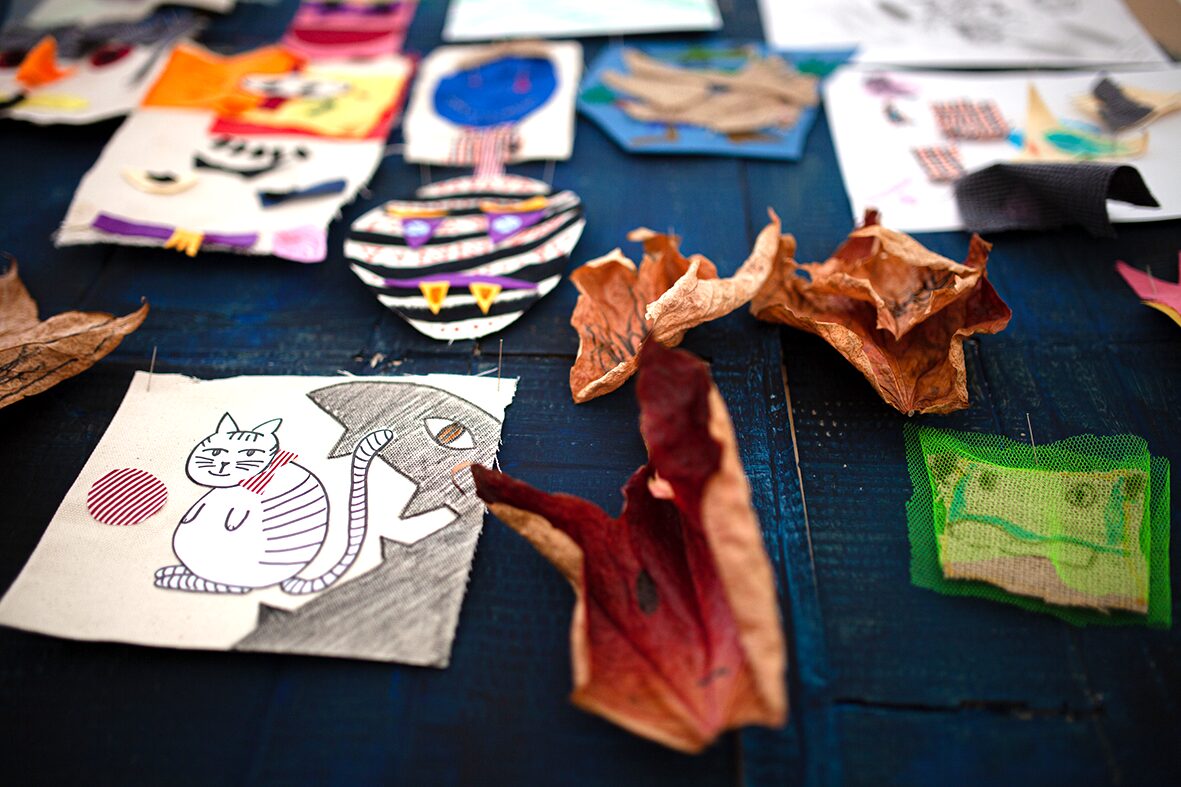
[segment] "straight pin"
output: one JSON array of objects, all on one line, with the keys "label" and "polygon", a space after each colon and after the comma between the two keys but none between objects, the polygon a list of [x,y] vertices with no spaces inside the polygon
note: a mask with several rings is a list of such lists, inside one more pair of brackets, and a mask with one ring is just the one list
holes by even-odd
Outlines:
[{"label": "straight pin", "polygon": [[555,170],[555,160],[551,159],[546,161],[544,180],[552,189]]},{"label": "straight pin", "polygon": [[1030,416],[1028,412],[1026,412],[1027,427],[1030,441],[1033,452],[1035,465],[1039,464],[1037,457],[1036,446]]},{"label": "straight pin", "polygon": [[497,375],[497,391],[500,391],[501,372],[503,352],[503,341],[502,337],[499,341]]},{"label": "straight pin", "polygon": [[149,378],[147,382],[146,391],[150,392],[151,383],[157,356],[157,352],[158,346],[154,345],[149,368]]},{"label": "straight pin", "polygon": [[1151,270],[1149,265],[1146,265],[1145,268],[1146,274],[1148,275],[1149,279],[1154,295],[1158,294],[1154,276],[1152,275]]}]

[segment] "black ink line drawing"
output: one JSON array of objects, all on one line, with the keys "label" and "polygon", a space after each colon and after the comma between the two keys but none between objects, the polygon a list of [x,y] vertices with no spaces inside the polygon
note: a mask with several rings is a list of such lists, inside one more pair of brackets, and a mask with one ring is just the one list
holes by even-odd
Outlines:
[{"label": "black ink line drawing", "polygon": [[173,535],[173,550],[181,564],[158,569],[154,585],[165,589],[212,593],[244,593],[254,589],[279,585],[286,593],[303,594],[321,591],[333,585],[354,564],[367,530],[367,477],[373,457],[395,437],[391,431],[382,428],[365,433],[352,447],[352,481],[348,509],[348,543],[344,553],[329,571],[311,579],[297,576],[319,554],[329,530],[329,498],[323,484],[311,471],[293,461],[297,455],[280,449],[277,433],[282,419],[269,420],[252,429],[240,429],[227,412],[214,432],[195,446],[188,459],[185,472],[194,483],[210,489],[184,514]]}]

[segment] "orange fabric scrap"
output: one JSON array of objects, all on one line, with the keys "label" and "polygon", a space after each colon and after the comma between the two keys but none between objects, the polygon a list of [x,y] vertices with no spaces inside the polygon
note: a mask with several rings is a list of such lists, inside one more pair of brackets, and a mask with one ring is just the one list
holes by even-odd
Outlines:
[{"label": "orange fabric scrap", "polygon": [[258,106],[265,100],[264,96],[245,90],[240,83],[245,76],[259,74],[285,74],[302,66],[304,59],[276,45],[232,56],[220,56],[195,45],[183,44],[176,47],[163,71],[142,102],[143,106],[212,110],[220,115],[235,115]]},{"label": "orange fabric scrap", "polygon": [[574,402],[581,403],[616,390],[635,373],[639,348],[649,337],[668,347],[678,346],[689,329],[721,317],[749,302],[769,274],[778,243],[780,222],[772,211],[770,224],[761,232],[749,257],[731,278],[719,279],[715,264],[700,254],[685,258],[679,250],[679,238],[642,228],[631,231],[627,239],[643,242],[644,256],[638,268],[619,248],[576,269],[569,277],[580,293],[570,321],[580,337],[578,353],[570,373],[570,386]]},{"label": "orange fabric scrap", "polygon": [[74,72],[74,68],[63,68],[57,65],[57,42],[53,36],[45,36],[28,53],[22,61],[15,75],[16,80],[26,87],[34,88],[49,84],[70,75]]},{"label": "orange fabric scrap", "polygon": [[827,262],[804,264],[795,262],[795,238],[787,234],[780,239],[772,273],[752,301],[752,313],[760,320],[788,325],[816,334],[827,341],[864,375],[888,404],[905,414],[950,412],[968,407],[967,376],[962,345],[965,338],[978,333],[998,333],[1007,326],[1012,314],[987,279],[986,266],[991,244],[973,234],[967,258],[962,265],[930,251],[909,236],[880,226],[876,211],[867,211],[864,226],[854,231]]},{"label": "orange fabric scrap", "polygon": [[17,266],[14,261],[5,273],[0,274],[0,408],[41,392],[64,380],[83,372],[118,346],[124,336],[136,330],[147,316],[149,306],[145,304],[137,311],[119,318],[109,314],[72,311],[59,314],[42,321],[38,319],[37,306],[17,274]]}]

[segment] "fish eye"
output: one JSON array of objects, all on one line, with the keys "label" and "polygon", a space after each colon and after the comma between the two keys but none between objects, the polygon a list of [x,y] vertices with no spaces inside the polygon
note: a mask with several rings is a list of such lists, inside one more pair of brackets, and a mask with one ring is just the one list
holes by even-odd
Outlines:
[{"label": "fish eye", "polygon": [[431,417],[423,420],[428,433],[435,442],[444,447],[455,450],[471,449],[475,447],[474,437],[468,428],[459,422],[446,418]]}]

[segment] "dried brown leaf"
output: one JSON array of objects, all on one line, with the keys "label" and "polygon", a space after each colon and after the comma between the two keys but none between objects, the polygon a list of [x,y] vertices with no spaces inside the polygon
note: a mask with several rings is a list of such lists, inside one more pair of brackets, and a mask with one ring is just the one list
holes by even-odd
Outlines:
[{"label": "dried brown leaf", "polygon": [[578,596],[570,628],[574,703],[640,735],[684,751],[700,751],[724,730],[748,724],[779,726],[786,720],[786,650],[776,604],[774,582],[728,413],[703,361],[655,343],[643,347],[637,390],[641,411],[641,430],[650,461],[634,473],[624,489],[625,502],[617,519],[589,502],[569,495],[544,493],[494,470],[472,466],[477,492],[495,515],[519,532],[565,576]]},{"label": "dried brown leaf", "polygon": [[852,233],[826,263],[801,264],[794,261],[795,241],[789,234],[781,239],[772,272],[752,302],[752,312],[760,320],[785,324],[820,335],[862,372],[886,402],[905,414],[950,412],[968,407],[967,377],[962,345],[964,339],[976,333],[997,333],[1006,326],[1012,314],[987,279],[986,266],[991,245],[974,234],[965,263],[960,264],[929,251],[911,237],[877,225],[876,213],[868,212],[865,225]]},{"label": "dried brown leaf", "polygon": [[146,303],[134,313],[118,318],[110,314],[72,311],[56,315],[44,321],[38,321],[36,304],[19,278],[17,264],[13,261],[6,272],[0,275],[0,408],[41,392],[60,382],[84,371],[117,347],[123,337],[137,329],[147,315],[149,307]]},{"label": "dried brown leaf", "polygon": [[629,233],[630,240],[643,242],[644,255],[639,268],[618,249],[575,270],[570,277],[580,294],[570,321],[580,336],[579,351],[569,377],[574,402],[581,403],[615,390],[634,374],[640,345],[650,336],[667,347],[679,345],[688,329],[718,318],[749,302],[770,273],[780,227],[779,218],[771,213],[772,222],[760,233],[752,253],[731,278],[719,279],[715,265],[701,254],[686,258],[679,252],[679,238],[640,228]]}]

